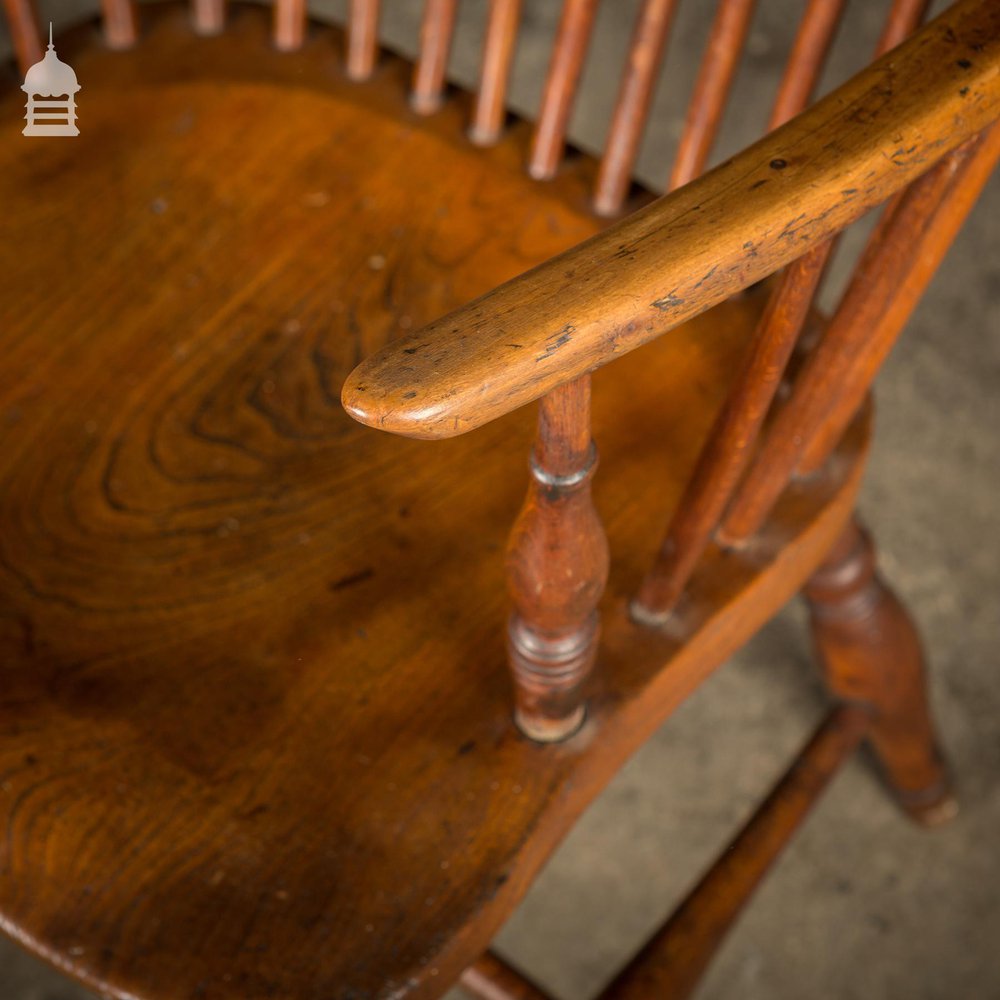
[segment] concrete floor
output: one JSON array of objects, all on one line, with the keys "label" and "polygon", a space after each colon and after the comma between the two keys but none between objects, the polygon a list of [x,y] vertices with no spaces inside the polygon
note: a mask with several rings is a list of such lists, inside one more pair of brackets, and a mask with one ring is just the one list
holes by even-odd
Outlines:
[{"label": "concrete floor", "polygon": [[[963,812],[949,827],[930,833],[913,827],[893,808],[862,757],[844,770],[724,946],[698,995],[701,1000],[803,1000],[999,998],[1000,988],[1000,685],[995,672],[1000,643],[997,497],[1000,493],[1000,337],[1000,174],[979,203],[880,379],[878,436],[861,506],[880,543],[882,564],[921,622],[929,654],[933,703],[958,782]],[[500,951],[563,1000],[588,1000],[660,921],[756,802],[817,719],[823,702],[798,606],[792,606],[697,693],[627,766],[566,841],[496,943]],[[719,156],[757,137],[803,0],[765,0],[756,16]],[[714,4],[688,0],[676,25],[638,173],[656,187],[667,174],[690,80]],[[615,93],[606,76],[620,63],[638,0],[607,0],[572,130],[581,146],[598,148]],[[555,0],[529,0],[517,55],[515,105],[530,114],[536,105],[558,6]],[[0,997],[4,1000],[82,1000],[89,995],[4,941],[0,941]],[[854,0],[823,86],[859,68],[870,50],[888,0]],[[452,63],[456,79],[473,79],[484,0],[464,0],[462,24]],[[397,48],[409,50],[421,5],[415,0],[386,2],[385,33]],[[43,8],[58,24],[78,19],[90,9],[84,0],[53,0]],[[323,15],[340,16],[343,3],[327,2],[317,8]]]}]

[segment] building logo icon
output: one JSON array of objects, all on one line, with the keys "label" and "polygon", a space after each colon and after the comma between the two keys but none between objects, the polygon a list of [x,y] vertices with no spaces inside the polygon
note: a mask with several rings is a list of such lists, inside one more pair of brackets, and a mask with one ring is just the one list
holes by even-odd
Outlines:
[{"label": "building logo icon", "polygon": [[57,57],[52,41],[52,25],[50,21],[49,30],[49,43],[43,59],[28,69],[22,89],[27,95],[26,116],[27,124],[23,131],[24,136],[75,136],[80,134],[76,122],[75,94],[81,89],[73,69]]}]

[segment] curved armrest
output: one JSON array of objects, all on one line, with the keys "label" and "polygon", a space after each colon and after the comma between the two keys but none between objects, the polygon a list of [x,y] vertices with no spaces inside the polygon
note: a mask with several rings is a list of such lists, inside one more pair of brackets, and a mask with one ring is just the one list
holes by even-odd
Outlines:
[{"label": "curved armrest", "polygon": [[373,427],[416,438],[445,438],[469,431],[651,340],[786,265],[907,185],[939,158],[1000,117],[1000,5],[994,0],[963,0],[817,104],[711,172],[465,306],[391,344],[358,366],[343,385],[342,402],[351,416]]}]

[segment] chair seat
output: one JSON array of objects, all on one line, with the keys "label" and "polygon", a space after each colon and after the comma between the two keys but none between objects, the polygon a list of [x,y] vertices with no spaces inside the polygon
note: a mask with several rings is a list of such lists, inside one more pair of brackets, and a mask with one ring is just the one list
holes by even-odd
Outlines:
[{"label": "chair seat", "polygon": [[830,471],[789,494],[770,529],[788,543],[778,565],[763,548],[739,556],[711,551],[672,629],[656,633],[631,624],[624,609],[686,478],[761,307],[761,295],[738,298],[599,373],[595,380],[595,434],[603,455],[595,490],[614,554],[601,655],[587,726],[565,745],[535,746],[514,730],[505,660],[503,546],[525,490],[534,413],[522,411],[466,436],[437,444],[402,440],[356,426],[337,402],[342,378],[367,353],[596,231],[582,196],[586,159],[546,186],[523,175],[524,127],[487,152],[466,143],[458,105],[425,122],[407,109],[405,64],[388,58],[367,85],[343,79],[326,35],[292,57],[272,50],[264,11],[238,8],[223,37],[196,39],[180,7],[158,9],[136,54],[108,53],[88,25],[57,44],[80,78],[79,139],[22,139],[23,93],[9,84],[0,100],[0,201],[5,210],[0,426],[0,905],[4,930],[101,992],[146,998],[348,998],[433,995],[481,951],[575,816],[674,705],[795,591],[851,509],[863,439],[857,434]]}]

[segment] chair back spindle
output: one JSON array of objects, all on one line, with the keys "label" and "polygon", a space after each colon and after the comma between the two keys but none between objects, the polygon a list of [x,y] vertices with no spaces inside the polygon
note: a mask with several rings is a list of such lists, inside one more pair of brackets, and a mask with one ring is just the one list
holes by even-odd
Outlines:
[{"label": "chair back spindle", "polygon": [[832,243],[826,242],[819,252],[805,255],[786,267],[759,323],[743,367],[711,431],[655,561],[630,609],[635,619],[651,625],[668,617],[708,544],[730,498],[753,453],[753,448],[812,303]]},{"label": "chair back spindle", "polygon": [[480,80],[469,137],[476,145],[489,145],[499,140],[506,115],[506,102],[507,88],[521,13],[522,0],[491,0],[482,55]]},{"label": "chair back spindle", "polygon": [[514,608],[508,627],[508,653],[516,690],[516,720],[520,729],[533,739],[548,742],[564,739],[581,726],[584,716],[583,689],[595,661],[599,631],[598,605],[607,579],[609,560],[607,539],[591,498],[591,482],[598,461],[590,424],[591,376],[583,376],[550,392],[540,400],[537,436],[531,459],[531,476],[528,493],[511,535],[507,555],[508,583]]},{"label": "chair back spindle", "polygon": [[102,0],[102,9],[105,41],[110,48],[117,49],[127,49],[133,46],[138,38],[138,16],[135,0]]},{"label": "chair back spindle", "polygon": [[910,35],[925,19],[931,4],[931,0],[893,0],[884,28],[876,47],[876,55],[882,55],[898,45]]},{"label": "chair back spindle", "polygon": [[[827,421],[823,405],[832,405],[837,391],[836,383],[830,383],[823,394],[806,401],[806,394],[812,391],[819,393],[817,382],[820,376],[814,357],[796,382],[791,398],[782,409],[784,424],[778,419],[762,449],[761,453],[735,498],[719,530],[719,540],[731,545],[740,543],[757,531],[795,470],[807,438],[817,434]],[[883,55],[900,43],[919,26],[929,7],[929,0],[893,0],[883,30],[876,47],[876,57]],[[815,352],[821,360],[828,352],[836,354],[835,343],[847,333],[838,333],[830,324]],[[813,410],[811,428],[795,423],[801,414],[797,408]],[[901,194],[886,208],[885,215],[890,218]],[[861,327],[853,332],[860,342],[865,338],[865,329]],[[887,299],[893,295],[892,285],[884,286],[883,293]],[[835,237],[829,242],[835,247],[839,237]],[[834,346],[823,346],[832,337]],[[862,403],[863,392],[856,404]],[[821,247],[812,252],[821,253]]]},{"label": "chair back spindle", "polygon": [[565,0],[553,50],[534,133],[528,168],[530,175],[538,180],[554,177],[563,154],[570,117],[593,26],[598,0]]},{"label": "chair back spindle", "polygon": [[348,25],[346,69],[349,77],[355,80],[366,80],[373,72],[376,61],[378,46],[378,30],[379,0],[351,0]]},{"label": "chair back spindle", "polygon": [[219,34],[225,27],[225,0],[193,0],[192,6],[194,27],[196,32],[201,35],[210,36]]},{"label": "chair back spindle", "polygon": [[677,0],[644,0],[636,24],[622,81],[601,160],[594,198],[594,209],[599,215],[613,216],[621,209],[631,184],[634,167],[653,96],[655,83],[677,5]]},{"label": "chair back spindle", "polygon": [[431,114],[440,108],[443,98],[448,59],[454,32],[458,0],[427,0],[422,23],[419,52],[415,67],[411,101],[414,110],[421,114]]},{"label": "chair back spindle", "polygon": [[[839,317],[841,311],[850,318],[852,300],[868,298],[885,303],[883,312],[872,321],[866,341],[852,360],[839,392],[817,433],[807,442],[797,470],[798,475],[811,475],[824,464],[869,390],[876,375],[1000,159],[1000,130],[996,126],[940,162],[907,190],[862,256],[837,317],[837,322],[849,322]],[[895,269],[885,265],[895,254],[889,241],[906,252]],[[918,236],[914,222],[924,216],[926,204],[934,206]],[[915,236],[909,246],[906,241],[911,232]]]},{"label": "chair back spindle", "polygon": [[274,13],[273,28],[274,44],[279,50],[287,52],[295,51],[301,47],[305,39],[307,20],[307,11],[306,0],[274,0]]},{"label": "chair back spindle", "polygon": [[19,69],[23,77],[28,68],[42,59],[43,51],[39,26],[33,0],[3,0],[5,13]]},{"label": "chair back spindle", "polygon": [[700,175],[703,171],[719,128],[726,103],[738,66],[757,0],[720,0],[710,31],[706,49],[688,108],[687,116],[667,189],[674,190]]},{"label": "chair back spindle", "polygon": [[825,458],[864,398],[878,368],[989,175],[1000,153],[1000,136],[994,127],[979,139],[948,156],[921,178],[891,207],[872,236],[851,285],[819,343],[809,355],[787,401],[779,409],[756,460],[728,512],[720,530],[720,541],[737,545],[758,530],[803,459],[811,472]]},{"label": "chair back spindle", "polygon": [[[817,289],[838,241],[835,236],[789,265],[773,291],[742,368],[704,446],[693,475],[668,528],[653,565],[631,606],[635,619],[650,624],[666,620],[713,536],[748,466],[786,366],[812,306]],[[800,26],[769,123],[774,128],[801,111],[813,94],[821,65],[839,20],[841,4],[810,4]],[[736,499],[718,536],[733,545],[755,531],[791,476],[799,456],[778,458],[779,444],[790,448],[795,435],[791,426],[770,445],[773,457],[757,459],[741,491],[763,490],[754,482],[769,483],[769,492],[760,494],[760,506],[749,510],[749,499]],[[927,6],[924,0],[894,0],[878,43],[877,56],[894,47],[918,26]],[[843,430],[864,396],[862,392],[839,430]]]},{"label": "chair back spindle", "polygon": [[769,131],[779,127],[806,107],[813,95],[837,29],[840,24],[846,0],[809,0],[788,58],[768,124]]}]

